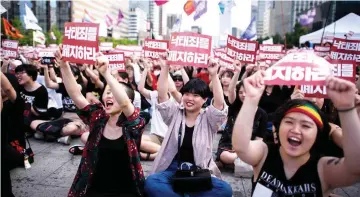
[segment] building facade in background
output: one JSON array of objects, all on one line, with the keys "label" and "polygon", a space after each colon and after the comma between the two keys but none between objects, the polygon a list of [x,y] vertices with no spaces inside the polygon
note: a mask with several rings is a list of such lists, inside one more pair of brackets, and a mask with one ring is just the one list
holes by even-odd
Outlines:
[{"label": "building facade in background", "polygon": [[59,30],[63,32],[65,22],[71,21],[71,11],[72,1],[58,1],[52,0],[48,1],[42,0],[35,1],[25,0],[23,1],[11,1],[8,11],[4,13],[4,17],[10,19],[19,18],[23,23],[25,12],[25,4],[31,9],[38,20],[38,24],[43,30],[43,32],[49,32],[52,26],[56,26]]},{"label": "building facade in background", "polygon": [[[128,34],[128,25],[129,17],[128,13],[129,7],[129,1],[124,0],[120,1],[110,0],[96,0],[86,1],[72,0],[72,22],[82,22],[83,18],[86,17],[95,22],[100,24],[99,36],[107,37],[110,34],[114,38],[118,39],[123,38],[127,38]],[[112,28],[109,28],[106,24],[106,14],[113,20]],[[119,24],[117,24],[119,11],[120,9],[124,17]],[[88,15],[85,14],[85,10],[87,11]]]},{"label": "building facade in background", "polygon": [[147,15],[142,9],[138,8],[130,8],[129,11],[129,20],[128,29],[129,27],[128,34],[128,38],[131,40],[138,40],[142,38],[143,39],[146,37],[147,33]]},{"label": "building facade in background", "polygon": [[[312,24],[305,26],[310,30],[308,31],[313,32],[323,28],[324,27],[336,21],[350,13],[354,13],[360,16],[360,1],[328,1],[316,7],[315,11],[316,15]],[[308,10],[304,10],[303,12],[298,14],[299,15],[306,14]]]},{"label": "building facade in background", "polygon": [[146,14],[147,12],[147,19],[150,24],[150,29],[152,34],[158,39],[160,39],[167,34],[167,13],[164,7],[165,6],[157,6],[153,0],[129,0],[129,7],[130,9],[134,8],[138,8],[142,9]]},{"label": "building facade in background", "polygon": [[275,1],[273,2],[273,6],[271,8],[270,21],[271,25],[270,30],[270,35],[272,35],[279,34],[283,36],[286,32],[292,32],[295,25],[298,20],[299,14],[307,10],[312,9],[318,6],[329,0],[296,0],[294,1]]},{"label": "building facade in background", "polygon": [[271,1],[267,1],[259,0],[258,3],[257,7],[258,7],[256,22],[257,36],[259,38],[264,38],[268,36],[269,36],[270,31],[270,13],[271,9],[270,9],[273,4],[273,2]]}]

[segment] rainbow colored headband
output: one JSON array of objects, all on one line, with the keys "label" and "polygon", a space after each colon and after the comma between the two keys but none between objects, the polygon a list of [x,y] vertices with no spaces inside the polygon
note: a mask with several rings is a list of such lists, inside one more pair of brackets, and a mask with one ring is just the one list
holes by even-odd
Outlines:
[{"label": "rainbow colored headband", "polygon": [[290,113],[293,112],[297,112],[302,113],[308,116],[315,122],[318,127],[322,129],[323,127],[323,123],[319,113],[313,107],[309,105],[304,105],[300,106],[297,106],[290,109],[285,113],[285,115]]}]

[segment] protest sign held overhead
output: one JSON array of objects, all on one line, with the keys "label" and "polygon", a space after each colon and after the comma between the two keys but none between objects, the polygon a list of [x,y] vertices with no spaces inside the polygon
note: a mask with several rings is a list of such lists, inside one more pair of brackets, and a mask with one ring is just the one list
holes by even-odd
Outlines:
[{"label": "protest sign held overhead", "polygon": [[140,57],[142,54],[142,47],[140,46],[131,46],[121,45],[117,45],[115,49],[114,48],[114,52],[123,52],[125,57],[128,58],[134,55],[138,57]]},{"label": "protest sign held overhead", "polygon": [[262,60],[280,60],[285,54],[283,53],[284,45],[280,44],[260,44],[259,49],[259,59]]},{"label": "protest sign held overhead", "polygon": [[99,47],[98,44],[98,38],[99,24],[91,23],[75,23],[69,22],[65,24],[65,31],[63,41],[62,54],[64,61],[69,61],[75,63],[82,63],[91,64],[95,62],[95,57]]},{"label": "protest sign held overhead", "polygon": [[312,51],[303,51],[296,53],[291,53],[287,55],[279,61],[272,66],[266,70],[265,84],[268,85],[324,85],[327,76],[331,75],[332,71],[332,65],[327,61],[325,59],[318,56]]},{"label": "protest sign held overhead", "polygon": [[256,59],[256,52],[258,47],[258,43],[255,41],[241,40],[233,36],[229,35],[228,34],[227,43],[226,54],[233,59],[239,60],[240,62],[245,63],[255,63]]},{"label": "protest sign held overhead", "polygon": [[159,40],[145,39],[144,45],[143,48],[143,57],[153,59],[153,60],[161,58],[160,57],[160,55],[166,55],[168,47],[168,41],[164,40]]},{"label": "protest sign held overhead", "polygon": [[8,40],[4,39],[6,40],[2,40],[1,44],[2,48],[2,57],[16,58],[18,54],[18,41],[14,40]]},{"label": "protest sign held overhead", "polygon": [[339,38],[334,38],[333,45],[331,46],[331,50],[330,55],[331,53],[331,59],[338,60],[346,60],[355,61],[358,63],[360,63],[360,40],[350,40]]},{"label": "protest sign held overhead", "polygon": [[314,48],[315,54],[316,54],[321,57],[325,57],[330,54],[330,46],[322,46],[316,45]]},{"label": "protest sign held overhead", "polygon": [[47,49],[40,49],[38,53],[38,57],[42,58],[41,59],[41,64],[47,64],[47,65],[55,63],[55,57],[54,53],[55,54],[53,50],[49,48]]},{"label": "protest sign held overhead", "polygon": [[[329,62],[331,63],[332,67],[332,75],[336,77],[350,81],[354,83],[355,83],[356,79],[356,62],[352,61],[348,61],[330,60]],[[303,92],[306,97],[310,97],[325,98],[327,97],[326,86],[318,85],[301,85],[299,89]]]},{"label": "protest sign held overhead", "polygon": [[105,56],[108,58],[109,62],[109,68],[111,71],[116,70],[121,71],[125,71],[125,58],[124,53],[120,52],[107,52],[109,53],[104,53],[104,57]]},{"label": "protest sign held overhead", "polygon": [[222,66],[229,70],[233,70],[231,71],[235,70],[233,64],[233,59],[228,56],[224,51],[220,51],[219,54],[219,59],[218,61],[220,66]]},{"label": "protest sign held overhead", "polygon": [[195,33],[185,32],[179,33],[172,33],[171,38],[169,45],[169,51],[168,64],[173,65],[191,66],[200,67],[207,67],[207,60],[210,55],[211,51],[211,46],[212,40],[211,36],[204,35]]},{"label": "protest sign held overhead", "polygon": [[218,60],[221,55],[221,54],[226,52],[226,49],[224,48],[215,48],[217,49],[213,49],[213,54],[214,58]]}]

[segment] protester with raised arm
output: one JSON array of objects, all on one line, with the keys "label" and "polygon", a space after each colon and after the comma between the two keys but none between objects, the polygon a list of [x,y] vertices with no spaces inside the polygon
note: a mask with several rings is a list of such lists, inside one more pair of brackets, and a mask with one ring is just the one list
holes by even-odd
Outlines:
[{"label": "protester with raised arm", "polygon": [[[242,66],[240,62],[236,61],[234,64],[235,72],[229,86],[229,109],[228,116],[225,128],[219,141],[219,143],[216,160],[219,167],[225,167],[234,168],[234,175],[237,177],[252,177],[253,171],[252,167],[240,160],[233,148],[232,141],[233,130],[235,121],[238,114],[243,104],[246,94],[242,81],[237,83],[241,70]],[[266,131],[267,115],[265,111],[258,107],[255,116],[252,121],[253,125],[252,131],[251,140],[262,140],[264,137]]]},{"label": "protester with raised arm", "polygon": [[90,134],[84,149],[78,171],[68,194],[69,197],[76,196],[143,196],[143,190],[144,176],[139,157],[138,150],[144,124],[143,118],[139,117],[139,109],[135,109],[132,103],[134,96],[133,90],[126,83],[120,83],[113,77],[108,69],[108,61],[106,57],[101,54],[97,55],[96,67],[101,75],[106,79],[107,85],[101,98],[102,103],[94,104],[90,104],[82,94],[80,90],[76,85],[76,80],[72,74],[68,62],[61,61],[61,52],[56,52],[57,61],[60,61],[62,75],[64,80],[64,84],[70,96],[78,108],[78,114],[85,124],[89,125]]},{"label": "protester with raised arm", "polygon": [[244,81],[245,89],[247,95],[245,99],[244,104],[238,116],[234,127],[233,140],[233,146],[236,152],[241,159],[254,167],[254,172],[252,194],[253,197],[296,195],[328,196],[331,191],[336,188],[348,186],[355,183],[360,180],[360,144],[358,143],[360,139],[360,121],[355,109],[355,85],[351,82],[333,77],[327,77],[326,84],[328,95],[338,110],[343,128],[343,147],[345,157],[341,158],[331,157],[321,157],[318,151],[322,149],[324,141],[328,139],[330,128],[328,122],[318,107],[309,101],[303,100],[292,100],[281,106],[274,114],[274,127],[279,140],[279,144],[266,144],[261,141],[250,141],[252,124],[253,119],[261,96],[265,88],[263,77],[266,72],[260,71],[255,74]]},{"label": "protester with raised arm", "polygon": [[[209,107],[202,109],[203,105],[206,101],[210,92],[208,85],[203,81],[197,78],[189,81],[181,90],[182,96],[182,105],[170,99],[169,94],[169,86],[167,82],[169,75],[169,67],[164,60],[160,60],[161,70],[158,86],[158,102],[157,107],[165,123],[169,128],[155,161],[151,174],[147,179],[145,183],[145,190],[149,196],[156,197],[169,196],[181,196],[187,192],[176,193],[173,188],[172,184],[172,180],[178,167],[185,163],[194,167],[196,166],[202,169],[209,169],[212,174],[217,177],[211,177],[212,189],[197,192],[191,194],[197,196],[217,196],[228,197],[232,196],[232,190],[229,184],[220,179],[220,172],[212,158],[212,153],[213,139],[218,127],[226,117],[227,111],[227,107],[224,101],[223,94],[219,78],[217,74],[218,64],[211,58],[208,64],[209,73],[213,82],[214,99]],[[178,143],[179,135],[181,136],[181,147],[178,151]]]}]

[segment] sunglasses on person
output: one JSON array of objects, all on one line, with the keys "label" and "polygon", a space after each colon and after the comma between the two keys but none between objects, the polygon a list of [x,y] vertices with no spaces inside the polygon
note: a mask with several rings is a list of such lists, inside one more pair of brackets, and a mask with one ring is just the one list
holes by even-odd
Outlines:
[{"label": "sunglasses on person", "polygon": [[174,76],[176,77],[173,77],[173,81],[181,81],[182,82],[183,81],[182,77],[178,76]]}]

